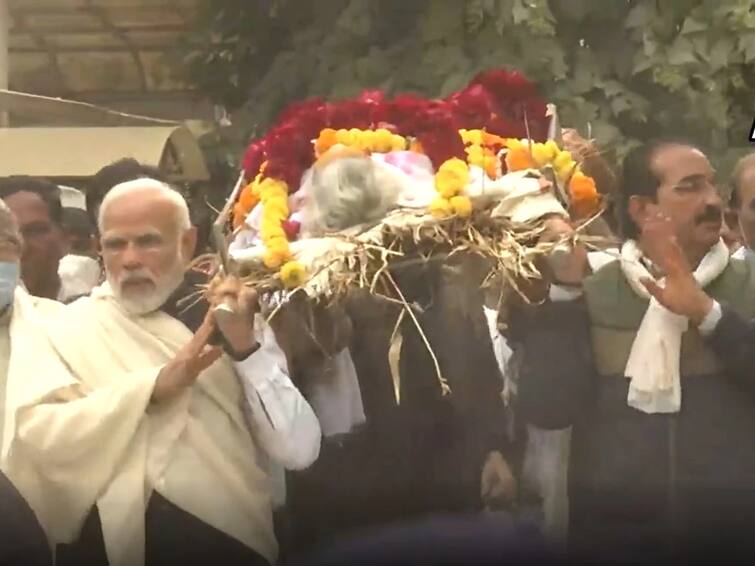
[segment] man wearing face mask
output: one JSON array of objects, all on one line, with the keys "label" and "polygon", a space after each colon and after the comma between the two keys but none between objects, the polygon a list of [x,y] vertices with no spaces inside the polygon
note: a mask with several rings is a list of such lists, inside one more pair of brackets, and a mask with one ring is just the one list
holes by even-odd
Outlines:
[{"label": "man wearing face mask", "polygon": [[[321,433],[315,414],[288,377],[286,361],[273,332],[257,312],[256,295],[232,279],[212,284],[208,294],[211,310],[184,277],[196,241],[185,201],[177,191],[154,179],[140,179],[115,186],[103,200],[98,216],[106,281],[89,295],[67,306],[49,325],[48,333],[68,372],[45,373],[26,387],[17,417],[19,431],[14,440],[12,456],[35,472],[9,475],[37,512],[53,543],[71,545],[58,549],[58,565],[109,564],[113,566],[227,564],[262,565],[275,563],[277,551],[272,518],[271,488],[265,467],[267,457],[290,469],[303,469],[318,456]],[[217,332],[223,348],[211,345]]]},{"label": "man wearing face mask", "polygon": [[752,396],[755,352],[744,321],[755,316],[755,264],[730,260],[728,249],[719,238],[723,205],[713,181],[714,171],[702,151],[685,143],[654,142],[635,150],[625,159],[620,197],[624,243],[619,258],[585,279],[585,251],[575,250],[572,263],[555,272],[550,303],[517,312],[511,322],[511,341],[523,348],[519,400],[528,421],[555,431],[573,425],[570,470],[570,540],[574,550],[642,559],[677,558],[714,549],[727,557],[752,543],[749,531],[755,509],[755,401]]},{"label": "man wearing face mask", "polygon": [[[4,473],[8,445],[14,428],[13,412],[16,405],[17,379],[29,378],[20,368],[28,367],[28,359],[50,348],[44,341],[43,317],[57,311],[62,306],[58,303],[32,297],[19,285],[20,279],[19,261],[22,249],[21,236],[15,219],[6,205],[0,200],[0,444],[2,448],[0,459],[0,512],[0,565],[25,564],[38,566],[52,564],[50,553],[45,536],[32,510]],[[9,378],[12,368],[14,379]]]}]

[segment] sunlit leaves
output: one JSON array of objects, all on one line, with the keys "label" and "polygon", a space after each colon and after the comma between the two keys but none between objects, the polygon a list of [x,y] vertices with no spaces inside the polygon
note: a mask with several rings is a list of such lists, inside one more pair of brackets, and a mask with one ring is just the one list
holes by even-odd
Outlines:
[{"label": "sunlit leaves", "polygon": [[537,81],[548,100],[557,104],[563,123],[591,134],[620,155],[642,138],[662,134],[688,135],[707,146],[723,147],[724,143],[746,143],[737,137],[740,124],[752,120],[751,91],[755,74],[755,14],[751,0],[599,0],[329,0],[325,2],[222,0],[204,0],[207,9],[194,34],[188,68],[195,83],[215,100],[233,107],[245,102],[243,115],[250,131],[256,125],[264,127],[288,101],[315,95],[336,98],[353,94],[363,88],[384,88],[391,92],[417,91],[428,96],[444,95],[464,85],[479,70],[499,66],[516,67]]}]

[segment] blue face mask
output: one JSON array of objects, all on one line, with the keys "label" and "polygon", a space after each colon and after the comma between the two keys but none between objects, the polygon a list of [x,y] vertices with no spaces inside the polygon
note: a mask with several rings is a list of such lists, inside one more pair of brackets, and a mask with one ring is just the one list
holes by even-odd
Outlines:
[{"label": "blue face mask", "polygon": [[16,262],[6,262],[0,261],[0,310],[4,310],[12,303],[16,286],[18,285],[20,274],[19,264]]}]

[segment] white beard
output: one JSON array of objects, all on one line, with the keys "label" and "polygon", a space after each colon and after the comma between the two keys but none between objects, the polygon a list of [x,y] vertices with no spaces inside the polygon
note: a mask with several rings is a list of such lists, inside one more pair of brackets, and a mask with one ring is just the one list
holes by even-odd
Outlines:
[{"label": "white beard", "polygon": [[141,316],[154,312],[162,306],[183,281],[185,275],[185,271],[180,251],[174,265],[170,270],[155,282],[155,288],[151,292],[142,294],[138,296],[125,296],[122,291],[122,283],[115,281],[107,273],[107,280],[117,301],[130,315]]}]

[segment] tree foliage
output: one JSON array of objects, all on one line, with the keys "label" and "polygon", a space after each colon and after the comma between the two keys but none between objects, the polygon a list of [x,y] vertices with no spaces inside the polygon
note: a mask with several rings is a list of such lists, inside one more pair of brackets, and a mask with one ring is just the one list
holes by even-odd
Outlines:
[{"label": "tree foliage", "polygon": [[414,91],[430,96],[444,95],[466,84],[480,70],[496,67],[517,68],[537,82],[546,98],[558,106],[562,124],[595,137],[602,146],[616,151],[618,156],[643,139],[660,134],[689,137],[717,156],[721,170],[744,149],[755,112],[755,9],[751,0],[384,0],[255,0],[205,0],[205,12],[193,35],[187,61],[190,78],[216,101],[236,111],[235,119],[243,121],[249,136],[267,126],[279,111],[291,101],[312,96],[336,98],[354,95],[364,88],[381,88],[391,93]]}]

